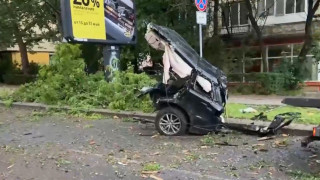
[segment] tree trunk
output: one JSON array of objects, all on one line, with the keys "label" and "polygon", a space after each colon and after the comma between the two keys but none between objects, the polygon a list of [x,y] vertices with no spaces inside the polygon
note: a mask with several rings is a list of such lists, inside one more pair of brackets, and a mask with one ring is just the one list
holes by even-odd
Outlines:
[{"label": "tree trunk", "polygon": [[312,0],[308,0],[308,11],[305,28],[305,40],[302,48],[299,55],[299,60],[303,61],[305,60],[307,55],[312,47],[313,38],[312,25],[313,18],[318,8],[319,8],[320,0],[317,0],[314,6],[314,1]]},{"label": "tree trunk", "polygon": [[24,74],[28,74],[29,72],[29,62],[27,48],[26,44],[23,41],[22,37],[17,37],[17,40],[18,44],[21,57],[21,60],[22,70]]},{"label": "tree trunk", "polygon": [[217,36],[218,36],[219,32],[219,28],[218,30],[219,25],[219,21],[218,17],[219,13],[219,5],[220,7],[219,2],[219,0],[214,0],[214,15],[213,19],[214,23],[214,35]]},{"label": "tree trunk", "polygon": [[268,62],[265,50],[265,45],[264,45],[262,32],[253,14],[253,9],[250,0],[245,0],[246,6],[248,10],[248,17],[255,32],[258,40],[259,45],[261,52],[263,64],[263,72],[268,72]]},{"label": "tree trunk", "polygon": [[259,44],[261,52],[262,60],[263,65],[262,72],[269,72],[268,59],[267,60],[266,48],[263,42],[260,42]]}]

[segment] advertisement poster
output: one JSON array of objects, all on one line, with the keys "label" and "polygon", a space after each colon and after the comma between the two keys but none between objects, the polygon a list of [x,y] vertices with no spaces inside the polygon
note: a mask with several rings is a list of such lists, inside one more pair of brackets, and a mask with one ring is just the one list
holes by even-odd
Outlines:
[{"label": "advertisement poster", "polygon": [[78,42],[83,42],[107,44],[111,45],[132,44],[136,44],[136,21],[134,0],[61,0],[62,17],[64,36],[67,41]]},{"label": "advertisement poster", "polygon": [[70,0],[72,23],[73,34],[74,38],[79,39],[106,39],[106,30],[104,18],[104,9],[97,0],[83,0],[85,1],[79,0]]},{"label": "advertisement poster", "polygon": [[107,38],[110,38],[110,40],[116,40],[114,41],[125,42],[132,41],[135,35],[135,20],[134,5],[133,0],[105,0],[105,18],[107,33]]}]

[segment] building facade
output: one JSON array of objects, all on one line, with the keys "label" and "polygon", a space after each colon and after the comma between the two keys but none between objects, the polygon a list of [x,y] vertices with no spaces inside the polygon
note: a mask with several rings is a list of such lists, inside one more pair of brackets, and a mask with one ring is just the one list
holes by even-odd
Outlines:
[{"label": "building facade", "polygon": [[[258,0],[257,3],[252,5],[255,18],[263,34],[263,38],[264,50],[268,59],[267,63],[268,69],[271,72],[280,64],[281,60],[286,59],[293,61],[297,60],[299,53],[304,41],[305,29],[305,24],[307,16],[307,0]],[[220,15],[219,27],[220,25],[220,35],[230,48],[242,48],[245,46],[249,46],[249,52],[244,54],[245,61],[242,61],[244,68],[240,70],[236,73],[260,72],[262,70],[263,66],[260,48],[258,43],[253,41],[251,35],[255,32],[248,18],[248,11],[244,1],[224,1],[220,3],[222,4],[223,9]],[[312,55],[308,55],[308,60],[305,66],[307,70],[307,81],[320,81],[320,67]],[[316,28],[318,22],[314,20],[314,27]]]}]

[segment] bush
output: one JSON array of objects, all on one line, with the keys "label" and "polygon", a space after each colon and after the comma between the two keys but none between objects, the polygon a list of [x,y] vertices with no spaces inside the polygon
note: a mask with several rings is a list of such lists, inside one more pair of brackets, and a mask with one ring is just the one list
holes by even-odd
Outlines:
[{"label": "bush", "polygon": [[137,98],[137,94],[142,87],[147,86],[151,86],[157,82],[150,78],[145,74],[135,74],[132,67],[124,72],[116,72],[113,81],[108,84],[105,80],[104,74],[101,72],[87,76],[84,70],[85,65],[84,60],[80,58],[81,54],[81,51],[78,45],[62,44],[56,47],[57,48],[51,65],[41,67],[39,73],[37,81],[23,86],[13,95],[15,101],[39,102],[42,103],[56,105],[67,105],[78,108],[87,107],[109,108],[117,110],[141,110],[148,112],[152,110],[152,104],[149,98],[139,99]]},{"label": "bush", "polygon": [[[301,63],[297,62],[291,62],[291,60],[283,59],[278,67],[271,73],[258,73],[236,74],[229,74],[227,79],[231,82],[242,82],[244,76],[245,77],[245,81],[256,84],[252,87],[255,94],[283,94],[287,92],[298,92],[301,87],[300,85],[303,83],[303,79],[305,79],[305,74],[302,67],[301,69]],[[239,87],[234,89],[238,89],[237,92],[242,93],[243,87]],[[249,90],[251,88],[245,87]]]},{"label": "bush", "polygon": [[39,64],[32,62],[30,64],[29,62],[29,66],[28,73],[31,75],[37,75],[39,71],[40,67]]},{"label": "bush", "polygon": [[301,88],[300,84],[303,83],[304,77],[305,79],[304,71],[302,67],[301,62],[296,62],[292,63],[290,60],[286,59],[284,59],[283,61],[282,59],[280,66],[277,68],[275,70],[276,73],[279,73],[283,75],[285,80],[284,81],[284,89],[287,90],[296,90]]},{"label": "bush", "polygon": [[2,77],[7,71],[11,69],[13,65],[12,62],[11,57],[7,54],[0,54],[0,82],[3,82],[3,77]]},{"label": "bush", "polygon": [[36,76],[34,75],[15,74],[6,74],[1,77],[3,77],[3,81],[5,84],[14,85],[19,85],[32,82],[36,79]]},{"label": "bush", "polygon": [[248,95],[253,94],[255,93],[254,86],[253,84],[248,84],[240,83],[238,84],[233,87],[228,88],[231,93],[234,94],[239,94]]},{"label": "bush", "polygon": [[284,91],[285,80],[285,76],[283,74],[279,73],[257,73],[259,74],[255,74],[256,83],[257,81],[258,83],[256,88],[256,93],[258,94],[262,94],[266,95],[271,94],[276,94]]},{"label": "bush", "polygon": [[286,77],[284,74],[280,73],[248,73],[246,74],[233,74],[228,76],[228,80],[240,81],[240,79],[242,80],[243,75],[245,78],[246,82],[251,82],[248,84],[242,84],[235,86],[236,92],[243,94],[262,94],[264,95],[282,93],[286,88],[285,89],[286,84],[285,83]]},{"label": "bush", "polygon": [[29,83],[35,80],[36,74],[38,74],[39,69],[39,65],[35,63],[31,62],[29,65],[29,75],[23,75],[23,73],[20,66],[15,62],[13,63],[11,58],[10,55],[11,54],[1,54],[0,57],[0,82],[5,82],[3,83],[14,85],[18,85],[22,84]]}]

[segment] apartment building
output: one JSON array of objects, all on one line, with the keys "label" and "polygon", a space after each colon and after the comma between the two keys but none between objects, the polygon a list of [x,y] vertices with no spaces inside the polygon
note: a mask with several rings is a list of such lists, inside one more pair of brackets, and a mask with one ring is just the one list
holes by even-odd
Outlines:
[{"label": "apartment building", "polygon": [[[284,57],[292,61],[296,60],[300,51],[298,50],[301,48],[304,41],[305,23],[307,16],[307,0],[258,0],[256,4],[253,5],[254,13],[259,26],[263,33],[263,41],[265,46],[264,50],[266,53],[268,61],[268,68],[271,73],[284,58]],[[230,1],[223,0],[222,4],[224,5],[220,18],[220,35],[224,41],[228,44],[230,48],[240,48],[248,44],[247,41],[252,41],[252,37],[247,35],[254,31],[248,17],[248,11],[246,5],[243,1]],[[260,49],[257,42],[251,42],[249,46],[250,51],[244,55],[245,61],[243,60],[245,68],[238,71],[251,72],[260,72],[263,67]],[[308,55],[308,61],[306,65],[308,72],[307,70],[308,81],[320,81],[320,66],[311,55]],[[315,27],[318,22],[314,21]]]}]

